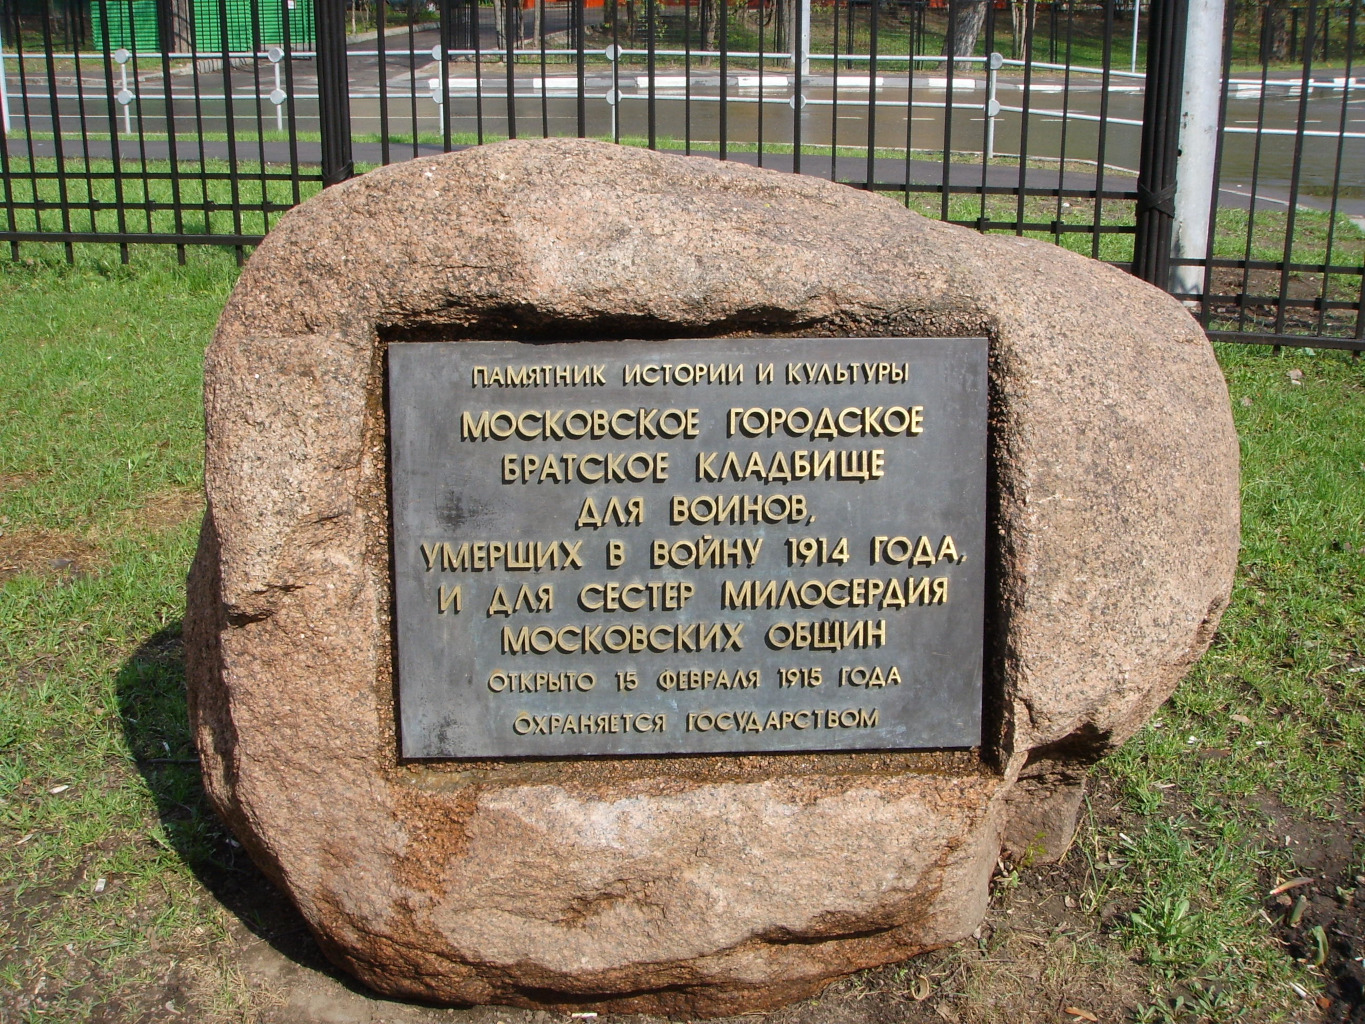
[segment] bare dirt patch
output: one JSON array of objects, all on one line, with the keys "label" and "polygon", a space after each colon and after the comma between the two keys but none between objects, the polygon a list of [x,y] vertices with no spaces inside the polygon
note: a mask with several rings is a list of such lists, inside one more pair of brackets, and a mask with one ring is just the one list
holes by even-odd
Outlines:
[{"label": "bare dirt patch", "polygon": [[1267,916],[1276,922],[1275,933],[1291,956],[1315,967],[1324,980],[1324,990],[1317,1000],[1324,1024],[1365,1024],[1365,873],[1365,826],[1359,807],[1336,822],[1304,822],[1274,800],[1262,800],[1272,838],[1290,852],[1296,870],[1289,878],[1271,880],[1264,906]]},{"label": "bare dirt patch", "polygon": [[202,516],[205,509],[204,495],[201,490],[168,489],[149,496],[140,508],[129,512],[126,517],[127,524],[147,533],[160,533],[176,528],[189,521]]},{"label": "bare dirt patch", "polygon": [[[70,580],[93,574],[103,567],[109,558],[102,546],[90,537],[71,532],[46,530],[12,529],[0,524],[0,585],[21,573]],[[126,513],[123,529],[133,528],[148,535],[162,533],[203,516],[204,500],[201,492],[173,489],[150,495],[140,508]],[[7,482],[22,479],[21,487],[32,481],[25,478],[0,476],[0,491],[5,490]]]},{"label": "bare dirt patch", "polygon": [[101,549],[91,541],[71,533],[40,530],[6,530],[0,537],[0,585],[13,576],[23,574],[74,579],[93,573],[103,564],[105,557]]},{"label": "bare dirt patch", "polygon": [[0,493],[21,489],[35,482],[37,478],[34,474],[21,473],[15,474],[0,473]]},{"label": "bare dirt patch", "polygon": [[[1235,268],[1217,268],[1212,274],[1210,311],[1219,318],[1239,318],[1244,310],[1250,325],[1266,326],[1275,323],[1282,279],[1277,271],[1259,269],[1247,271],[1244,279],[1242,271]],[[1285,280],[1285,299],[1317,301],[1323,294],[1323,279],[1321,275],[1291,272]],[[1285,310],[1285,329],[1290,332],[1316,331],[1320,313],[1311,306],[1287,306]],[[1348,311],[1331,310],[1322,316],[1324,329],[1349,327],[1354,321]],[[1348,299],[1347,280],[1344,275],[1336,275],[1326,297],[1330,299]]]}]

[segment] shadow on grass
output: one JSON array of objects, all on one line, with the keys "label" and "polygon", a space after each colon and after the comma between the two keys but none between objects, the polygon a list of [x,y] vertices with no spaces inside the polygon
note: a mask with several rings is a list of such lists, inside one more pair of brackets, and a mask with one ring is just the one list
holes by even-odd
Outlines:
[{"label": "shadow on grass", "polygon": [[127,745],[155,802],[165,836],[173,849],[213,897],[254,934],[297,965],[324,973],[356,992],[371,994],[327,962],[295,905],[266,878],[231,835],[208,802],[189,728],[181,622],[175,622],[146,639],[120,668],[116,679],[117,697]]}]

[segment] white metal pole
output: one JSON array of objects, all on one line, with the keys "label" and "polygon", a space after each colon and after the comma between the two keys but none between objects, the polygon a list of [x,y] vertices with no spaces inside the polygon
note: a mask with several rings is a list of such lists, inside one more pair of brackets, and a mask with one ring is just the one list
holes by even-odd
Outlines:
[{"label": "white metal pole", "polygon": [[[1189,0],[1186,46],[1172,244],[1172,259],[1204,259],[1208,254],[1211,203],[1213,194],[1223,56],[1225,0]],[[1178,294],[1197,294],[1203,289],[1204,271],[1199,266],[1172,266],[1170,288]]]},{"label": "white metal pole", "polygon": [[1131,48],[1131,55],[1130,72],[1135,73],[1136,71],[1138,44],[1141,0],[1133,0],[1134,5],[1133,16],[1133,30]]},{"label": "white metal pole", "polygon": [[[985,160],[989,163],[994,157],[994,147],[996,120],[1001,108],[997,93],[997,81],[998,71],[1003,65],[1003,55],[993,51],[989,56],[987,64],[987,76],[986,107]],[[951,102],[950,96],[947,102]]]},{"label": "white metal pole", "polygon": [[793,0],[796,24],[792,28],[792,66],[803,78],[810,75],[810,41],[811,35],[810,0]]},{"label": "white metal pole", "polygon": [[[274,77],[274,93],[272,93],[272,100],[283,91],[281,84],[281,70],[279,60],[273,61]],[[275,102],[277,131],[283,132],[284,128],[283,106],[281,102]]]},{"label": "white metal pole", "polygon": [[12,132],[12,128],[8,100],[8,95],[6,81],[6,73],[3,43],[3,34],[0,32],[0,122],[7,137]]},{"label": "white metal pole", "polygon": [[[127,136],[132,134],[130,104],[126,102],[123,104],[124,126],[124,132]],[[121,65],[121,92],[127,94],[128,90],[127,66],[126,62]]]}]

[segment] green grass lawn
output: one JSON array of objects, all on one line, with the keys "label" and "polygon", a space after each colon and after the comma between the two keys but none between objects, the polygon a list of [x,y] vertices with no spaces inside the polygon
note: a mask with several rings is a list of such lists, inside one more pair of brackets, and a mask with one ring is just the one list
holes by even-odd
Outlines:
[{"label": "green grass lawn", "polygon": [[85,1020],[90,1009],[160,985],[171,961],[152,952],[163,943],[183,951],[198,945],[209,953],[223,934],[225,916],[203,897],[183,852],[200,831],[216,827],[206,818],[195,770],[181,764],[141,765],[139,757],[191,758],[178,663],[129,662],[131,653],[182,618],[184,577],[194,541],[202,456],[201,361],[206,339],[236,275],[236,262],[227,252],[196,252],[182,269],[168,250],[124,268],[108,246],[79,252],[75,267],[54,260],[0,265],[0,661],[0,1020]]},{"label": "green grass lawn", "polygon": [[[178,267],[172,250],[135,247],[126,266],[112,247],[78,247],[69,266],[59,248],[25,247],[36,258],[0,263],[0,1020],[239,1020],[259,1018],[266,998],[240,971],[237,916],[209,891],[213,882],[251,874],[205,804],[186,724],[179,636],[185,577],[197,533],[202,449],[201,362],[206,341],[238,270],[232,251],[201,247]],[[1360,809],[1365,803],[1365,363],[1344,354],[1226,347],[1218,352],[1231,389],[1243,455],[1244,546],[1233,601],[1209,653],[1142,734],[1098,767],[1090,817],[1067,860],[1078,873],[1077,908],[1095,922],[1088,952],[1110,971],[1138,972],[1144,994],[1127,1009],[1135,1021],[1286,1020],[1325,984],[1313,958],[1280,943],[1288,911],[1265,901],[1268,889],[1294,871],[1298,851],[1277,836],[1346,835],[1346,872],[1365,873]],[[1026,866],[1001,878],[996,900],[1007,903]],[[1066,973],[1062,953],[1048,946],[1055,970]],[[973,1020],[992,1020],[982,1002]]]}]

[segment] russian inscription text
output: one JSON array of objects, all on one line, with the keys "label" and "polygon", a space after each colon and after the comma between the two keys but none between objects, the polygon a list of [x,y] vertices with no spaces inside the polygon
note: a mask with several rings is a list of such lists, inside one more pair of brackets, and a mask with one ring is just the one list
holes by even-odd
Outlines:
[{"label": "russian inscription text", "polygon": [[519,343],[398,343],[388,349],[394,583],[401,750],[406,757],[488,757],[970,747],[979,742],[984,574],[986,343],[983,339],[747,339],[530,345]]}]

